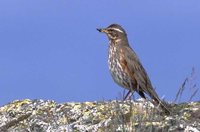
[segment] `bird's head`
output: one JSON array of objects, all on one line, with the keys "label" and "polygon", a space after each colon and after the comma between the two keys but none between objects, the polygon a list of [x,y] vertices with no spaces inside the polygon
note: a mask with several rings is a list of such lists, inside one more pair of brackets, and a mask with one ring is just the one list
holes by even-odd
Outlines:
[{"label": "bird's head", "polygon": [[109,40],[122,40],[127,38],[127,35],[125,31],[120,25],[116,24],[113,24],[111,25],[106,28],[99,28],[97,29],[99,32],[106,33],[107,37],[108,35]]}]

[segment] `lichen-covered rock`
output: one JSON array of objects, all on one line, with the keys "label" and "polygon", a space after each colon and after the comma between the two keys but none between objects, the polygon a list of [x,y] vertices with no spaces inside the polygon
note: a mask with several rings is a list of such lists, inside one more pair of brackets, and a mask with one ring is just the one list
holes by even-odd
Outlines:
[{"label": "lichen-covered rock", "polygon": [[129,101],[131,100],[124,101],[120,101],[116,100],[112,101],[94,102],[89,102],[79,103],[73,102],[57,104],[56,102],[47,100],[48,101],[40,100],[31,100],[28,99],[24,100],[20,100],[14,101],[4,106],[0,107],[0,132],[70,132],[83,131],[94,132],[115,131],[120,132],[124,131],[126,132],[133,131],[137,132],[148,131],[158,131],[165,132],[169,131],[174,132],[178,131],[193,132],[200,132],[200,102],[193,102],[186,104],[171,104],[171,109],[173,113],[169,116],[165,116],[162,112],[160,112],[148,101]]}]

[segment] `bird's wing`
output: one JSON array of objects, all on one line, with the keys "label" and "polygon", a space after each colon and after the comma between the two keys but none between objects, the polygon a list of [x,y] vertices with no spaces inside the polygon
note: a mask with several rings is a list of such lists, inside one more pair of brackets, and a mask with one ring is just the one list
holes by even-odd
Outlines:
[{"label": "bird's wing", "polygon": [[135,78],[138,84],[142,90],[143,91],[147,93],[148,95],[149,93],[151,97],[153,95],[151,94],[156,94],[157,97],[157,94],[155,93],[150,81],[149,77],[148,76],[139,59],[134,51],[129,47],[125,46],[126,47],[122,48],[124,52],[124,57],[127,63],[128,69],[130,69],[131,73]]},{"label": "bird's wing", "polygon": [[139,86],[140,90],[141,90],[146,93],[154,100],[158,103],[156,104],[160,104],[163,109],[164,109],[166,113],[170,114],[171,113],[166,104],[160,100],[157,94],[152,86],[152,85],[148,76],[146,72],[141,63],[136,54],[130,47],[125,46],[122,48],[121,49],[124,56],[123,58],[125,58],[124,62],[126,62],[126,64],[129,70],[130,74],[134,74],[132,75],[137,82]]}]

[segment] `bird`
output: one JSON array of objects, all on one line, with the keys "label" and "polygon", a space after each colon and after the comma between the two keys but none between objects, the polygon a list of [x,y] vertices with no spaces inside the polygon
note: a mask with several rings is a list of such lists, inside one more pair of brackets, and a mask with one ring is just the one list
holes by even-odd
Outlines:
[{"label": "bird", "polygon": [[156,105],[161,107],[163,111],[167,114],[171,113],[166,103],[161,101],[159,97],[155,91],[148,76],[146,71],[142,65],[137,55],[134,50],[130,47],[126,31],[118,24],[112,24],[106,28],[97,28],[98,31],[106,34],[109,40],[109,45],[108,60],[109,70],[114,81],[115,82],[120,86],[128,90],[128,92],[124,98],[124,100],[125,100],[136,91],[142,98],[147,99],[145,95],[146,93],[153,100]]}]

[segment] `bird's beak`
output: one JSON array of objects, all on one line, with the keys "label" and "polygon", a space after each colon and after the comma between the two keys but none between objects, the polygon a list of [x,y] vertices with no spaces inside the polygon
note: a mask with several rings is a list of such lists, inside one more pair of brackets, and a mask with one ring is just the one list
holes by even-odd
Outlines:
[{"label": "bird's beak", "polygon": [[108,30],[103,28],[97,28],[98,31],[104,33],[108,33]]}]

